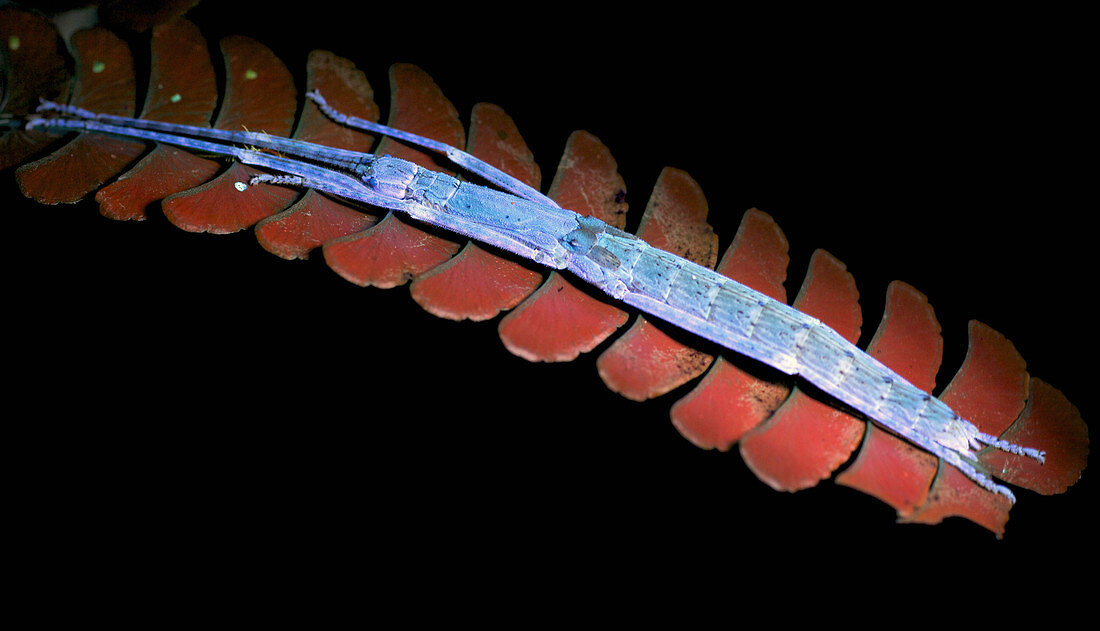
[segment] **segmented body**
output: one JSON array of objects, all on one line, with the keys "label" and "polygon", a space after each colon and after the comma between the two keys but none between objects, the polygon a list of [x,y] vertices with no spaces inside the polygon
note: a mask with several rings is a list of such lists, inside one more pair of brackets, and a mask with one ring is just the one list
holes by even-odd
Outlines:
[{"label": "segmented body", "polygon": [[387,156],[376,158],[365,182],[377,192],[397,200],[411,200],[410,215],[432,223],[455,226],[454,218],[474,228],[458,231],[553,267],[568,269],[615,298],[789,374],[800,375],[829,394],[945,460],[986,489],[1013,498],[1012,492],[975,468],[970,460],[984,444],[1041,459],[1039,451],[1005,443],[981,432],[938,399],[927,394],[815,318],[696,263],[651,246],[635,236],[612,227],[600,220],[482,187]]},{"label": "segmented body", "polygon": [[424,221],[436,224],[554,268],[564,268],[570,253],[560,241],[575,229],[580,216],[573,211],[543,204],[468,182],[463,182],[449,175],[425,169],[413,163],[388,156],[380,156],[373,159],[362,178],[371,190],[395,203],[392,207]]},{"label": "segmented body", "polygon": [[[703,337],[790,374],[800,376],[893,431],[941,457],[987,489],[1012,497],[1010,490],[997,484],[967,461],[985,444],[1041,459],[1040,452],[1004,443],[983,433],[940,400],[929,395],[813,317],[712,270],[649,245],[634,236],[612,229],[599,233],[589,252],[603,250],[584,265],[572,265],[571,269],[619,299]],[[608,253],[616,265],[608,264]]]},{"label": "segmented body", "polygon": [[[1014,499],[1011,492],[972,465],[977,451],[988,445],[1042,460],[1042,452],[1004,442],[982,432],[938,399],[928,395],[815,318],[696,263],[657,248],[598,219],[545,203],[541,195],[532,199],[467,182],[395,157],[329,150],[322,146],[252,133],[226,132],[112,116],[102,117],[80,109],[48,103],[39,109],[77,117],[73,119],[35,118],[27,126],[81,129],[141,137],[234,156],[245,162],[283,171],[287,176],[260,176],[251,182],[293,183],[403,212],[414,217],[557,269],[566,269],[614,297],[691,332],[792,375],[801,375],[820,389],[958,468],[982,487]],[[275,149],[301,158],[273,155],[254,147]]]}]

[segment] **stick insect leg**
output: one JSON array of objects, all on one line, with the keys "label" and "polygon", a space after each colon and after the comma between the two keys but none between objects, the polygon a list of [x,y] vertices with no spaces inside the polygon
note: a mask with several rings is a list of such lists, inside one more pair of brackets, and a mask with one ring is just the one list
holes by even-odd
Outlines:
[{"label": "stick insect leg", "polygon": [[483,178],[506,191],[529,200],[559,208],[557,203],[529,185],[464,151],[450,145],[384,125],[341,113],[329,105],[317,90],[306,92],[306,97],[313,101],[324,114],[332,120],[340,124],[381,134],[446,155],[448,159],[457,165]]},{"label": "stick insect leg", "polygon": [[1008,498],[1010,502],[1015,503],[1015,496],[1009,488],[994,481],[991,477],[980,471],[969,462],[965,461],[957,452],[935,444],[930,451],[957,469],[978,485],[991,492],[1002,495]]},{"label": "stick insect leg", "polygon": [[[270,135],[262,132],[240,131],[230,131],[103,114],[97,114],[78,107],[46,101],[42,101],[36,112],[55,112],[76,118],[82,121],[105,123],[115,127],[171,134],[178,137],[190,137],[202,140],[267,149],[339,168],[353,170],[358,166],[373,159],[373,155],[329,147],[307,142]],[[133,133],[132,137],[153,137],[149,135]],[[105,130],[89,125],[86,129],[100,131]],[[51,125],[53,120],[42,124]]]},{"label": "stick insect leg", "polygon": [[[354,176],[321,166],[211,139],[230,138],[238,140],[237,132],[222,132],[218,134],[207,134],[211,129],[176,126],[191,135],[176,134],[134,126],[116,125],[106,121],[126,123],[137,119],[82,117],[78,118],[38,118],[27,121],[26,127],[30,129],[38,127],[107,133],[118,136],[156,141],[238,159],[242,162],[279,171],[285,175],[264,175],[253,178],[251,182],[238,182],[236,188],[243,192],[250,184],[269,183],[292,184],[312,188],[342,197],[359,200],[376,206],[408,212],[408,203],[378,194]],[[65,114],[80,115],[77,111],[66,110]]]},{"label": "stick insect leg", "polygon": [[124,137],[156,141],[224,156],[236,156],[242,149],[229,144],[217,142],[199,137],[185,136],[111,124],[93,119],[66,119],[36,118],[27,121],[25,128],[29,130],[39,128],[97,132]]},{"label": "stick insect leg", "polygon": [[1041,463],[1045,463],[1045,452],[1037,449],[1022,446],[1003,440],[991,435],[983,433],[978,433],[976,437],[977,442],[999,450],[1018,455],[1029,457]]}]

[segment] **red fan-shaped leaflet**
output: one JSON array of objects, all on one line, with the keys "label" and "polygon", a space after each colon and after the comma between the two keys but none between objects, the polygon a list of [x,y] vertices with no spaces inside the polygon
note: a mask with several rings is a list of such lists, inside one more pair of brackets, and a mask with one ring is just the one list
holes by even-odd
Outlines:
[{"label": "red fan-shaped leaflet", "polygon": [[[501,256],[455,236],[420,228],[396,215],[282,187],[265,187],[243,196],[231,185],[253,171],[170,148],[85,134],[15,171],[22,193],[42,203],[74,202],[93,193],[103,215],[116,219],[145,219],[159,204],[170,223],[189,232],[235,233],[253,226],[260,246],[282,258],[307,258],[312,251],[343,278],[358,285],[388,288],[409,283],[413,299],[427,312],[452,320],[499,318],[498,333],[509,352],[532,361],[563,362],[595,350],[597,370],[609,388],[639,401],[679,390],[672,408],[672,425],[695,445],[725,451],[737,444],[748,467],[777,490],[796,490],[816,485],[852,460],[837,481],[875,496],[892,506],[903,520],[933,522],[957,514],[1002,535],[1009,506],[876,427],[833,406],[829,399],[779,375],[719,352],[578,286],[565,276]],[[994,453],[982,461],[1011,483],[1047,493],[1061,491],[1074,482],[1085,464],[1087,439],[1078,414],[1053,387],[1029,377],[1012,345],[986,325],[972,323],[967,359],[942,396],[990,432],[1026,437],[1049,451],[1051,461],[1042,471]],[[708,221],[708,200],[691,176],[677,168],[662,171],[637,224],[641,237],[784,300],[788,261],[788,239],[768,214],[755,209],[746,212],[734,239],[723,253]],[[434,168],[449,168],[435,158],[397,143],[337,127],[306,106],[295,127],[298,99],[291,71],[267,47],[248,37],[227,37],[219,43],[226,81],[214,126],[225,129],[248,128],[351,148],[394,154]],[[539,187],[541,174],[516,125],[500,107],[481,103],[472,110],[468,135],[455,108],[432,79],[416,65],[396,64],[390,68],[389,124],[461,147]],[[190,21],[177,19],[157,26],[151,33],[151,77],[142,117],[206,125],[217,106],[214,67],[207,62],[203,37]],[[943,352],[939,321],[925,297],[909,285],[894,282],[887,293],[884,313],[867,351],[924,389],[933,391]],[[626,186],[607,147],[589,132],[571,134],[548,191],[560,204],[627,227]],[[93,29],[74,36],[75,72],[71,103],[98,111],[132,114],[137,84],[126,44],[106,29]],[[860,341],[864,322],[854,278],[837,258],[820,249],[808,260],[806,278],[791,304],[826,322],[852,341]],[[316,51],[306,60],[306,89],[320,89],[338,109],[375,121],[381,113],[368,82],[348,60]],[[447,378],[444,370],[409,376],[422,383]],[[554,396],[554,405],[576,414],[567,397]]]}]

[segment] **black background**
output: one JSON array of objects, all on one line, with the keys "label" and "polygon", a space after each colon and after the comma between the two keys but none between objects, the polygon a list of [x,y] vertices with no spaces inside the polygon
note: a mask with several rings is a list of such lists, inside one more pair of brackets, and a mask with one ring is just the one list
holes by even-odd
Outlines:
[{"label": "black background", "polygon": [[[677,434],[666,414],[682,391],[639,405],[609,392],[595,373],[595,351],[569,364],[532,364],[508,354],[496,335],[496,323],[449,322],[425,314],[402,289],[358,289],[315,260],[288,263],[261,250],[251,233],[222,236],[183,233],[154,212],[146,223],[120,223],[101,218],[94,203],[45,208],[21,198],[9,171],[0,184],[14,255],[7,260],[9,350],[16,376],[7,383],[24,406],[8,418],[28,434],[7,442],[20,463],[14,478],[42,508],[43,527],[65,532],[75,521],[190,550],[221,543],[263,559],[265,550],[367,559],[396,557],[510,571],[531,566],[647,567],[661,559],[733,573],[779,569],[810,585],[851,567],[913,572],[965,565],[971,580],[996,586],[1005,571],[1077,557],[1088,549],[1091,473],[1065,496],[1046,498],[1021,490],[1003,540],[959,518],[935,527],[895,524],[893,511],[879,501],[830,482],[796,494],[774,492],[749,472],[737,454],[700,451]],[[549,6],[505,13],[471,6],[435,11],[313,3],[292,10],[207,2],[191,15],[210,37],[243,33],[269,45],[301,80],[307,51],[322,47],[353,60],[367,75],[385,114],[389,64],[412,61],[431,74],[465,119],[475,101],[493,101],[514,117],[549,183],[569,132],[583,128],[602,138],[620,164],[635,225],[658,173],[666,164],[686,170],[702,184],[723,252],[747,207],[770,212],[791,242],[788,294],[796,293],[813,249],[825,248],[848,265],[860,288],[866,342],[877,327],[887,283],[903,279],[927,294],[945,329],[945,385],[965,355],[967,319],[980,319],[1011,338],[1036,376],[1062,389],[1090,421],[1092,375],[1081,367],[1097,346],[1089,316],[1094,264],[1090,244],[1094,199],[1077,196],[1088,172],[1080,156],[1082,87],[1072,63],[1078,44],[1060,22],[992,21],[959,15],[805,14],[772,16],[663,5],[661,12]]]}]

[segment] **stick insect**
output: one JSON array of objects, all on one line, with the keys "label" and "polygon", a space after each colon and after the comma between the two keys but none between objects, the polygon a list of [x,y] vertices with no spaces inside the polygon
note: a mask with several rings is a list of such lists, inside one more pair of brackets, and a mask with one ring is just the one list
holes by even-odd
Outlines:
[{"label": "stick insect", "polygon": [[396,137],[444,153],[450,160],[496,185],[498,189],[462,181],[402,159],[337,149],[251,132],[230,132],[100,114],[70,106],[44,101],[26,127],[104,133],[157,141],[224,155],[280,173],[259,175],[236,184],[243,195],[250,186],[287,183],[407,214],[413,218],[477,240],[554,269],[567,270],[616,299],[789,374],[802,376],[823,390],[953,466],[983,488],[1016,501],[1013,492],[977,467],[977,454],[987,446],[1044,462],[1045,453],[1035,447],[1016,444],[982,432],[937,398],[926,393],[815,318],[698,264],[652,247],[640,239],[601,220],[565,209],[533,188],[456,148],[344,114],[332,108],[317,91],[305,95],[332,119],[342,124]]}]

